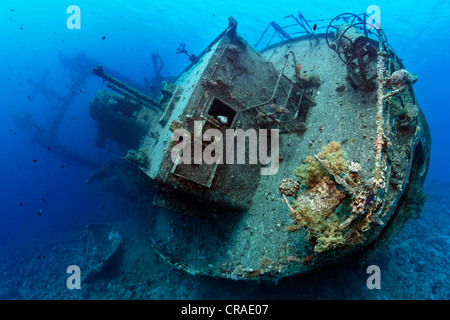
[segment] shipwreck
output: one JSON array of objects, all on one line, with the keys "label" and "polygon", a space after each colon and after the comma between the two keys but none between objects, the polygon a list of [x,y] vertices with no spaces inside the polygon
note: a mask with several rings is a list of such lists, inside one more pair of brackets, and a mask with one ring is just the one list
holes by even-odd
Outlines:
[{"label": "shipwreck", "polygon": [[[99,90],[89,106],[90,114],[97,124],[98,132],[95,142],[101,148],[107,139],[115,140],[124,150],[122,161],[131,163],[135,169],[121,175],[123,181],[128,179],[128,196],[133,198],[132,211],[142,218],[148,238],[158,253],[169,264],[192,274],[235,279],[278,280],[284,277],[303,273],[354,257],[364,260],[374,255],[392,240],[407,220],[418,216],[425,199],[422,189],[430,159],[431,138],[428,126],[413,90],[418,75],[408,71],[389,43],[382,29],[371,28],[366,22],[366,14],[342,14],[332,19],[308,21],[299,13],[270,23],[255,46],[250,44],[237,32],[237,21],[230,17],[226,28],[198,55],[189,54],[183,42],[176,52],[188,55],[190,65],[177,77],[161,83],[160,93],[151,95],[116,77],[98,63],[93,73],[102,78],[107,87]],[[261,147],[248,132],[252,130],[264,130],[269,145],[277,146],[277,171],[272,174],[261,174],[261,169],[271,165],[266,161],[250,161],[252,150]],[[211,152],[211,145],[225,145],[240,137],[226,133],[239,130],[247,134],[233,148],[222,153]],[[208,150],[214,161],[201,161],[185,148],[174,148],[184,141],[184,145],[203,154]],[[117,170],[97,170],[97,176],[116,175]],[[214,138],[204,139],[209,129],[216,133]],[[244,153],[246,161],[237,161],[238,152]]]}]

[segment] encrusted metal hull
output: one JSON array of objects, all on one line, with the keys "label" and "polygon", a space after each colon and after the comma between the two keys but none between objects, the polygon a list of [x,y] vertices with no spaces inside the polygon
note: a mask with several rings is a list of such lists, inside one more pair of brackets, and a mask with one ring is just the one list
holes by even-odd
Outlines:
[{"label": "encrusted metal hull", "polygon": [[[346,31],[336,32],[335,47],[330,46],[329,34],[310,35],[289,40],[257,52],[236,33],[236,23],[230,19],[230,25],[180,76],[171,88],[161,113],[156,114],[138,148],[126,157],[139,167],[148,183],[156,187],[155,194],[148,190],[136,193],[137,205],[135,209],[141,216],[156,250],[171,264],[190,273],[237,279],[263,279],[275,281],[283,277],[302,273],[341,261],[353,255],[378,251],[381,245],[388,243],[406,220],[420,212],[424,199],[422,188],[429,164],[431,140],[429,128],[412,91],[413,78],[403,83],[394,82],[394,72],[404,68],[393,51],[366,37],[356,36],[347,41],[338,38]],[[225,143],[235,138],[226,135],[226,129],[260,130],[278,131],[279,145],[279,162],[273,174],[261,175],[261,168],[268,167],[258,163],[218,163],[183,164],[180,160],[186,148],[174,158],[172,150],[180,141],[171,137],[180,128],[193,134],[188,147],[200,147],[203,153],[210,143],[201,139],[207,129],[217,129]],[[248,158],[250,142],[244,148]]]}]

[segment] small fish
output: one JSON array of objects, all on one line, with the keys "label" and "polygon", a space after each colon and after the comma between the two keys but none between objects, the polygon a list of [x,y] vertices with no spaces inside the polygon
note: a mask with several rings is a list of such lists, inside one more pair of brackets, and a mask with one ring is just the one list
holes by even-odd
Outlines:
[{"label": "small fish", "polygon": [[297,68],[297,72],[299,76],[300,74],[301,68],[301,64],[299,64]]},{"label": "small fish", "polygon": [[63,164],[62,163],[61,168],[65,168],[65,165]]},{"label": "small fish", "polygon": [[22,202],[19,202],[19,206],[22,207]]},{"label": "small fish", "polygon": [[42,212],[40,209],[37,213],[37,215],[39,218],[42,214]]},{"label": "small fish", "polygon": [[313,29],[314,32],[317,28],[317,24],[314,24]]},{"label": "small fish", "polygon": [[35,163],[37,162],[37,159],[33,159],[32,162]]},{"label": "small fish", "polygon": [[106,38],[106,36],[102,36],[102,40],[105,40]]},{"label": "small fish", "polygon": [[41,202],[45,202],[45,201],[42,197],[41,200],[40,198]]}]

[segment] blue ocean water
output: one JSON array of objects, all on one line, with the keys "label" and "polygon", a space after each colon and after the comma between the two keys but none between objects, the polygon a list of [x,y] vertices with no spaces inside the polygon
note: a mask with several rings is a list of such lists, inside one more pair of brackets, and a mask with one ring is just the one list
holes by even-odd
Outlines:
[{"label": "blue ocean water", "polygon": [[[299,299],[449,299],[449,260],[450,176],[448,138],[448,119],[450,115],[447,94],[450,46],[445,28],[450,18],[450,1],[338,1],[268,1],[262,0],[232,1],[177,0],[169,1],[112,0],[108,1],[32,1],[18,0],[0,2],[0,60],[0,95],[2,99],[0,111],[1,169],[0,253],[2,251],[0,273],[0,299],[77,299],[81,298],[120,299],[129,291],[138,299],[199,299],[211,297],[218,299],[242,298]],[[129,287],[125,290],[99,288],[98,292],[83,296],[64,288],[67,263],[57,264],[58,259],[66,254],[63,249],[54,252],[56,246],[74,242],[87,223],[100,222],[127,221],[126,203],[122,199],[103,191],[100,187],[85,184],[93,170],[55,155],[55,145],[44,146],[33,142],[31,138],[36,131],[48,129],[57,113],[58,96],[75,95],[58,131],[59,144],[104,164],[121,157],[117,153],[94,146],[96,127],[88,112],[88,105],[102,85],[101,79],[89,76],[79,91],[69,91],[73,79],[58,57],[74,57],[81,52],[91,59],[113,68],[119,73],[141,85],[153,77],[151,54],[156,51],[164,62],[162,76],[178,76],[189,63],[184,55],[175,54],[180,42],[186,43],[189,52],[199,54],[227,25],[229,15],[238,20],[238,32],[251,44],[256,43],[269,22],[301,11],[307,20],[331,18],[343,12],[362,13],[371,4],[380,6],[382,28],[408,70],[420,76],[414,88],[419,103],[427,118],[433,137],[431,163],[425,186],[428,199],[421,217],[408,223],[386,252],[375,260],[383,269],[383,289],[372,291],[367,289],[365,269],[351,264],[300,280],[302,291],[295,285],[280,282],[278,289],[182,276],[163,264],[155,266],[147,276],[152,281],[151,292]],[[68,29],[66,8],[75,4],[81,9],[81,29]],[[43,85],[54,90],[49,100],[39,90]]]}]

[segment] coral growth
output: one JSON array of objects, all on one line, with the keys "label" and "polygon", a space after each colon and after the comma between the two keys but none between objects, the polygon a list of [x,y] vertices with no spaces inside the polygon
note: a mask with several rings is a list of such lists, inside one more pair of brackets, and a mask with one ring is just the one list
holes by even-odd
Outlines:
[{"label": "coral growth", "polygon": [[[316,184],[327,174],[319,162],[314,158],[310,156],[307,156],[303,164],[294,170],[294,174],[299,178],[300,182],[310,187],[314,186]],[[347,164],[344,158],[344,152],[341,148],[341,145],[337,142],[332,141],[329,145],[323,147],[322,150],[318,155],[320,159],[328,161],[329,165],[330,165],[332,170],[338,174],[343,173],[347,168]]]},{"label": "coral growth", "polygon": [[[334,212],[345,197],[344,193],[337,189],[335,184],[332,180],[325,176],[321,180],[316,186],[310,189],[303,191],[289,207],[294,225],[286,228],[287,231],[296,231],[301,229],[305,229],[305,239],[314,243],[314,251],[318,253],[331,250],[345,243],[343,234],[339,228],[338,219]],[[288,203],[285,197],[284,202]]]},{"label": "coral growth", "polygon": [[312,186],[319,182],[321,178],[325,177],[325,172],[318,162],[313,157],[309,156],[305,160],[303,164],[298,167],[294,170],[294,174],[298,177],[301,183],[308,186]]},{"label": "coral growth", "polygon": [[[296,175],[306,187],[296,198],[293,202],[289,203],[282,190],[286,190],[286,178],[280,187],[283,196],[283,200],[288,206],[294,225],[286,227],[286,231],[297,231],[302,229],[306,230],[305,239],[314,242],[314,251],[318,253],[333,250],[346,244],[356,244],[364,239],[358,232],[348,231],[349,238],[344,237],[348,226],[358,217],[363,217],[373,198],[373,194],[369,201],[370,196],[358,174],[362,169],[360,164],[356,162],[351,162],[347,165],[344,152],[338,142],[333,142],[323,147],[321,152],[314,157],[308,156],[303,164],[294,171]],[[351,215],[341,223],[335,211],[349,195]]]},{"label": "coral growth", "polygon": [[[383,195],[388,192],[389,182],[391,171],[387,151],[391,144],[389,139],[390,127],[384,130],[384,105],[387,101],[391,113],[398,116],[400,127],[408,128],[417,116],[414,112],[417,108],[411,108],[411,121],[408,114],[401,105],[391,98],[400,93],[417,80],[417,76],[403,69],[396,71],[391,75],[386,68],[388,56],[383,50],[381,31],[379,35],[380,43],[377,62],[377,97],[376,136],[374,140],[374,157],[375,167],[369,184],[360,175],[362,168],[359,163],[351,162],[347,165],[344,152],[339,143],[333,142],[323,147],[321,152],[314,157],[308,156],[302,165],[294,169],[294,174],[299,178],[299,182],[306,187],[291,204],[283,193],[283,201],[288,205],[294,224],[285,229],[290,232],[305,229],[305,238],[314,242],[314,251],[318,253],[329,251],[341,246],[354,246],[367,239],[364,235],[371,227],[373,222],[383,226],[383,218],[387,211],[386,203],[383,203]],[[350,211],[350,215],[346,216],[345,212],[339,219],[335,212],[346,197],[350,199],[350,205],[345,205],[346,211]]]},{"label": "coral growth", "polygon": [[288,178],[290,179],[285,179],[281,181],[279,188],[280,192],[284,195],[293,197],[297,197],[296,196],[299,190],[300,186],[298,182],[293,180],[294,179]]},{"label": "coral growth", "polygon": [[412,84],[416,82],[418,78],[417,74],[408,72],[408,71],[404,69],[400,69],[392,73],[392,74],[389,80],[390,80],[390,84],[395,88],[399,88],[406,85]]},{"label": "coral growth", "polygon": [[357,162],[350,162],[348,166],[348,167],[349,172],[355,173],[359,173],[362,169],[361,165]]}]

